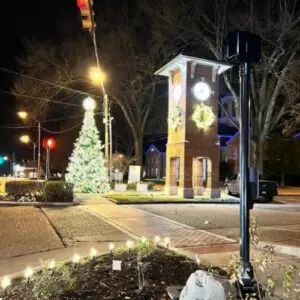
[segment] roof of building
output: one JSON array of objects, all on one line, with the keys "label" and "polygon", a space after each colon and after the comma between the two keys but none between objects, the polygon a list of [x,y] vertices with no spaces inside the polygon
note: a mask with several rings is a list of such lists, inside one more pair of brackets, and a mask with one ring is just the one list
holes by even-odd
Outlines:
[{"label": "roof of building", "polygon": [[217,67],[217,70],[218,74],[221,74],[232,67],[229,65],[223,62],[214,61],[208,60],[193,56],[184,55],[180,53],[174,58],[154,73],[157,75],[168,76],[169,76],[169,72],[173,70],[174,70],[174,65],[179,65],[183,64],[187,62],[194,62],[199,64],[208,66]]},{"label": "roof of building", "polygon": [[157,152],[161,153],[165,153],[166,151],[167,138],[165,139],[154,141],[152,143],[148,143],[144,145],[144,154],[146,155],[153,149]]}]

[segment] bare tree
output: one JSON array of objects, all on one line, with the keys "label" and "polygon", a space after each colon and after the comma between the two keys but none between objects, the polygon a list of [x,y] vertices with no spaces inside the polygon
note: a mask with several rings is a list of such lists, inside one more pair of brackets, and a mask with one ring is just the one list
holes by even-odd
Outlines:
[{"label": "bare tree", "polygon": [[[152,110],[155,104],[157,97],[156,89],[161,79],[154,76],[154,72],[160,64],[164,62],[165,52],[158,43],[154,43],[150,28],[143,21],[142,16],[131,16],[125,11],[120,20],[125,19],[123,27],[121,21],[117,27],[110,27],[108,31],[99,33],[98,40],[101,41],[99,51],[101,65],[108,74],[108,80],[105,85],[113,110],[115,104],[120,108],[131,132],[137,164],[142,164],[143,146],[143,136],[149,120],[156,117]],[[38,44],[30,47],[27,56],[20,60],[21,68],[27,75],[45,80],[41,85],[32,79],[20,77],[15,83],[13,91],[18,95],[23,94],[62,100],[69,103],[78,103],[82,95],[65,89],[63,87],[75,87],[92,94],[100,94],[100,90],[87,83],[87,75],[88,67],[92,65],[94,55],[92,51],[93,47],[79,40],[74,40],[59,47]],[[36,110],[35,114],[40,116],[52,111],[57,111],[57,106],[51,106],[49,102],[41,101],[40,106],[32,106],[32,110]],[[47,80],[58,83],[58,86],[47,84]],[[21,97],[22,104],[28,105],[28,101]],[[145,40],[141,41],[140,36],[144,33]]]},{"label": "bare tree", "polygon": [[[251,99],[252,107],[251,124],[252,136],[251,140],[255,156],[255,165],[263,172],[263,144],[266,136],[277,128],[291,128],[299,119],[299,74],[298,69],[300,60],[298,55],[300,38],[299,32],[300,18],[300,10],[296,0],[261,1],[251,0],[238,1],[234,0],[195,1],[181,0],[177,1],[167,0],[153,2],[145,0],[144,6],[146,10],[155,20],[155,37],[161,42],[181,49],[187,46],[201,46],[204,56],[218,60],[222,60],[222,51],[223,41],[229,31],[234,30],[249,30],[261,36],[263,42],[262,57],[261,62],[253,67],[251,75]],[[235,87],[238,77],[237,71],[234,67],[230,72],[224,75],[224,82],[234,101],[237,117],[239,110],[239,95]],[[238,117],[236,122],[231,119],[232,123],[238,127]],[[225,109],[220,102],[221,109],[228,114]]]}]

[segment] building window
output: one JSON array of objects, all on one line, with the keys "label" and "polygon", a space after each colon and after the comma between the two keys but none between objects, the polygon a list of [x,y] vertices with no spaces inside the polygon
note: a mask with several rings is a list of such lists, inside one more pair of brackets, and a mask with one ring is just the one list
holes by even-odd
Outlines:
[{"label": "building window", "polygon": [[155,174],[157,178],[158,176],[158,168],[155,169],[156,174]]}]

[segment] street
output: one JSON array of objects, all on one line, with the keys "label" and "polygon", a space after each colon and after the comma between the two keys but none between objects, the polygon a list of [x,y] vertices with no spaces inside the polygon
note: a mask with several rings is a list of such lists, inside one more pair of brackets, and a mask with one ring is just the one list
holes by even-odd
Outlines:
[{"label": "street", "polygon": [[[239,241],[239,205],[235,204],[231,205],[209,204],[153,204],[149,205],[135,205],[134,207],[149,213],[161,216],[178,222],[197,229],[203,230],[233,239]],[[259,235],[261,241],[295,246],[300,246],[300,220],[299,216],[300,208],[299,204],[294,204],[296,198],[300,203],[300,196],[293,196],[292,202],[284,196],[280,196],[276,199],[288,203],[286,204],[255,204],[254,210],[251,212],[251,216],[255,218],[257,222]]]}]

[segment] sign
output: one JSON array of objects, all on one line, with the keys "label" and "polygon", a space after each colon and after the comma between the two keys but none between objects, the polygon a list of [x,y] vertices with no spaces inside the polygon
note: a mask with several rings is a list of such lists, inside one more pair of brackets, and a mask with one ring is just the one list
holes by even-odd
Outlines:
[{"label": "sign", "polygon": [[140,180],[141,170],[141,166],[131,165],[129,166],[129,170],[128,183],[130,183],[139,182]]},{"label": "sign", "polygon": [[122,261],[120,260],[113,260],[112,266],[112,270],[117,271],[121,271],[121,269]]},{"label": "sign", "polygon": [[137,192],[141,193],[148,192],[148,185],[144,183],[138,183],[137,186]]},{"label": "sign", "polygon": [[125,184],[117,184],[116,182],[114,190],[116,192],[126,192],[127,190],[127,185]]}]

